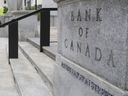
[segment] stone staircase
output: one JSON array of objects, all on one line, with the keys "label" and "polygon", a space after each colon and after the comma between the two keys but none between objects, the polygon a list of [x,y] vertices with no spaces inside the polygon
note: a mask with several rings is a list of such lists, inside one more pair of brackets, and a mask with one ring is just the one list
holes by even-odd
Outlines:
[{"label": "stone staircase", "polygon": [[[53,88],[54,68],[56,66],[56,62],[52,59],[43,53],[40,53],[38,48],[34,47],[33,45],[28,42],[20,42],[19,45],[19,58],[17,59],[10,59],[10,64],[7,62],[8,60],[7,54],[7,44],[4,45],[6,45],[3,49],[5,50],[0,50],[0,52],[6,52],[6,53],[1,53],[6,55],[7,56],[3,56],[1,55],[2,58],[0,62],[2,65],[0,64],[0,76],[3,78],[0,78],[0,96],[54,96],[53,92]],[[3,42],[7,42],[7,40],[6,40]],[[5,57],[5,62],[3,58]]]},{"label": "stone staircase", "polygon": [[17,92],[16,87],[14,82],[14,78],[9,64],[8,61],[7,46],[7,39],[4,38],[0,38],[0,96],[19,96]]},{"label": "stone staircase", "polygon": [[52,87],[53,83],[53,77],[54,71],[55,61],[50,58],[46,55],[40,52],[37,48],[33,47],[34,46],[27,42],[23,42],[19,43],[19,45],[20,49],[26,57],[31,63],[37,71],[40,76],[45,82],[52,92],[53,85]]},{"label": "stone staircase", "polygon": [[[48,45],[48,47],[44,46],[46,47],[41,47],[43,48],[43,52],[48,56],[54,60],[56,60],[56,56],[57,52],[56,54],[57,50],[57,41],[53,35],[51,35],[53,36],[49,38],[51,38],[50,44],[50,48]],[[39,45],[40,39],[38,38],[28,38],[27,41],[35,47],[40,50],[40,43]],[[55,33],[54,32],[54,34],[55,34]],[[56,35],[56,37],[57,37],[57,36]]]}]

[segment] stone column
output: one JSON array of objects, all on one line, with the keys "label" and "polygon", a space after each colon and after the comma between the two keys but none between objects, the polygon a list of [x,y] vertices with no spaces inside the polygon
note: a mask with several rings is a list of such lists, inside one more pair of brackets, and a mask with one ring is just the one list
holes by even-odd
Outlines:
[{"label": "stone column", "polygon": [[22,6],[23,0],[7,0],[8,7],[9,11],[20,10],[22,9]]},{"label": "stone column", "polygon": [[[42,8],[57,8],[57,4],[52,0],[43,0],[42,3]],[[51,22],[51,27],[56,27],[57,25],[57,12],[55,11],[53,12],[51,12],[50,16],[51,14],[51,21],[50,24]]]},{"label": "stone column", "polygon": [[58,47],[58,51],[57,60],[58,64],[55,70],[55,86],[54,88],[55,96],[127,96],[128,94],[128,37],[128,0],[55,0],[58,4],[58,8],[59,24],[58,28],[59,34]]}]

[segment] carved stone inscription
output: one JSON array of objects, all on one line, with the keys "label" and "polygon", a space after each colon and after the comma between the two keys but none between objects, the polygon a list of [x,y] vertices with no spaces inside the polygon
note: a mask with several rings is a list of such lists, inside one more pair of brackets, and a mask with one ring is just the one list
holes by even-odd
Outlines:
[{"label": "carved stone inscription", "polygon": [[60,54],[83,68],[84,68],[92,72],[108,81],[113,84],[119,87],[123,88],[125,87],[126,73],[126,63],[127,65],[126,59],[127,56],[126,53],[127,46],[126,48],[127,30],[127,20],[126,15],[122,14],[123,13],[121,9],[114,6],[118,6],[113,2],[112,4],[114,5],[107,4],[101,0],[99,6],[97,6],[97,2],[81,1],[83,2],[75,2],[75,3],[63,6],[60,8],[61,12],[60,17],[60,26],[59,28],[61,32],[60,31],[59,49]]},{"label": "carved stone inscription", "polygon": [[[70,40],[66,37],[65,36],[64,45],[65,49],[69,49],[71,53],[72,52],[76,52],[78,54],[84,54],[85,57],[90,58],[91,56],[91,51],[95,51],[94,52],[94,54],[92,54],[94,58],[93,59],[98,62],[100,62],[101,61],[104,54],[103,55],[103,51],[102,48],[101,48],[97,46],[94,47],[93,50],[90,49],[90,45],[88,41],[89,36],[91,27],[87,27],[85,26],[83,27],[79,26],[77,30],[73,30],[78,32],[76,33],[78,34],[74,34],[72,35],[77,35],[78,38],[83,38],[81,39],[87,41],[86,45],[85,43],[84,45],[81,41],[77,40],[79,41],[74,40]],[[70,15],[71,21],[69,21],[73,24],[74,23],[84,23],[82,22],[87,23],[92,21],[94,22],[101,23],[103,21],[103,17],[101,16],[102,12],[102,8],[96,8],[94,14],[93,14],[91,9],[85,9],[84,15],[82,15],[81,10],[82,9],[78,9],[77,12],[71,11],[69,17]],[[104,57],[107,59],[106,65],[108,65],[110,67],[116,67],[115,63],[114,62],[114,56],[113,49],[110,49],[109,52],[108,56]],[[85,49],[81,49],[84,48],[81,46],[86,46]]]},{"label": "carved stone inscription", "polygon": [[98,94],[100,95],[98,96],[115,96],[113,95],[107,91],[96,84],[94,84],[96,83],[92,81],[81,74],[75,70],[70,67],[66,64],[62,62],[61,67],[62,65],[62,69],[63,68],[68,72],[74,77],[84,84],[84,85],[89,87],[90,89],[91,87],[91,91],[92,90]]}]

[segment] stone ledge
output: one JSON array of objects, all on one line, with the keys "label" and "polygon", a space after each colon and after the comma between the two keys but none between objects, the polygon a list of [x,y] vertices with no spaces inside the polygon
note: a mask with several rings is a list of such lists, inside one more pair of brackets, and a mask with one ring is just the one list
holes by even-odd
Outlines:
[{"label": "stone ledge", "polygon": [[[66,96],[85,96],[86,93],[86,96],[100,96],[98,95],[107,96],[127,96],[128,94],[128,92],[117,87],[108,82],[91,72],[83,68],[69,60],[62,56],[63,55],[58,54],[57,59],[58,65],[55,70],[56,70],[55,78],[56,78],[54,82],[55,82],[55,92],[56,96],[65,96],[65,92],[66,94]],[[77,75],[75,73],[76,71]],[[61,85],[61,87],[58,86]],[[82,79],[83,78],[85,79]]]},{"label": "stone ledge", "polygon": [[56,65],[55,61],[54,61],[50,58],[44,54],[40,52],[39,51],[39,50],[32,45],[26,42],[21,42],[20,41],[19,46],[21,50],[25,56],[29,61],[30,62],[31,62],[41,77],[42,79],[46,84],[51,91],[52,93],[53,89],[53,85],[54,81],[53,83],[54,71],[54,66]]},{"label": "stone ledge", "polygon": [[8,43],[7,38],[0,38],[0,96],[19,96],[19,95],[16,88],[12,72],[8,61],[8,54],[7,49],[8,49],[7,45]]},{"label": "stone ledge", "polygon": [[17,59],[10,59],[10,62],[12,69],[15,79],[17,85],[17,89],[18,89],[20,94],[23,96],[52,96],[52,95],[48,88],[45,84],[45,83],[41,78],[39,74],[38,74],[33,66],[25,57],[21,51],[19,51],[19,58]]}]

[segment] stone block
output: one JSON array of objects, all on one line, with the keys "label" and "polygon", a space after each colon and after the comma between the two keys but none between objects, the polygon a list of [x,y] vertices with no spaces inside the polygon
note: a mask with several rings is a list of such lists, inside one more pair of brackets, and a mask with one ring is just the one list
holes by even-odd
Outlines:
[{"label": "stone block", "polygon": [[[59,28],[59,45],[58,49],[59,53],[60,54],[76,64],[82,68],[86,69],[107,81],[115,86],[116,86],[123,89],[128,89],[128,55],[128,23],[128,5],[128,0],[54,0],[59,3],[58,4]],[[94,96],[92,95],[87,95],[90,96]],[[110,96],[108,95],[103,95],[106,96]],[[69,96],[73,96],[75,95],[71,95]],[[84,95],[80,95],[78,96],[82,96]]]},{"label": "stone block", "polygon": [[114,86],[110,83],[91,72],[75,64],[75,63],[60,55],[59,54],[57,58],[58,64],[55,68],[55,72],[54,87],[54,95],[57,96],[128,96],[128,95],[127,91],[126,91]]}]

